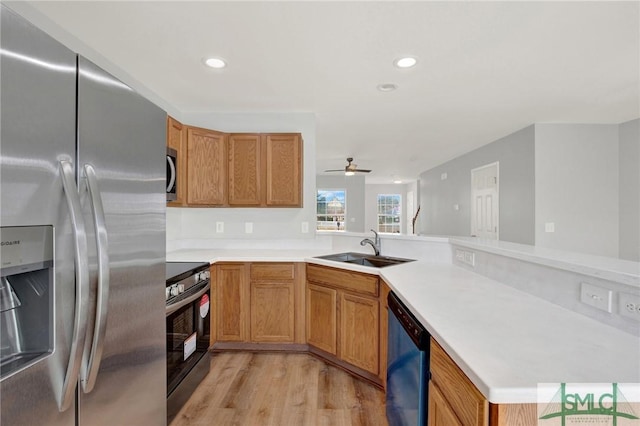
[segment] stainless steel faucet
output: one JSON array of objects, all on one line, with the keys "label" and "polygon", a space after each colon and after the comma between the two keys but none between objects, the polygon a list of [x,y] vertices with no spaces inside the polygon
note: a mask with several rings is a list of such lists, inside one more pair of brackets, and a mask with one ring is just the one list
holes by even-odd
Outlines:
[{"label": "stainless steel faucet", "polygon": [[371,229],[375,236],[375,241],[370,240],[372,239],[367,238],[363,239],[360,243],[361,246],[365,246],[366,244],[370,244],[374,250],[375,255],[378,256],[380,255],[380,241],[378,233],[375,230]]}]

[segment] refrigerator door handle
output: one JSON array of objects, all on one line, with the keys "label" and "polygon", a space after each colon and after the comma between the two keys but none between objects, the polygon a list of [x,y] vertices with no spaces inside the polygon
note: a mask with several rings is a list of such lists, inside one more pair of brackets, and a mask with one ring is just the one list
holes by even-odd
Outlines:
[{"label": "refrigerator door handle", "polygon": [[84,169],[91,205],[97,243],[97,253],[98,275],[96,311],[93,335],[89,353],[85,350],[80,376],[84,394],[91,392],[94,388],[102,357],[107,320],[109,291],[109,280],[110,276],[107,233],[105,215],[101,196],[95,171],[92,165],[85,164]]},{"label": "refrigerator door handle", "polygon": [[74,177],[74,167],[70,161],[60,160],[59,166],[63,187],[67,202],[75,242],[74,247],[76,289],[75,290],[75,313],[69,359],[58,403],[58,408],[62,412],[68,409],[75,398],[75,392],[80,369],[87,325],[89,292],[89,275],[87,241],[85,228],[80,201]]}]

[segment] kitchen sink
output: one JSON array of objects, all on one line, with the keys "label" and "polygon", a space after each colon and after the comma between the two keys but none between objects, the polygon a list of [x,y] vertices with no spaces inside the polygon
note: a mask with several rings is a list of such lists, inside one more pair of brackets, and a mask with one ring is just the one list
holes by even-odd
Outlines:
[{"label": "kitchen sink", "polygon": [[401,264],[408,262],[414,261],[414,259],[396,258],[394,257],[370,255],[362,253],[350,252],[343,253],[321,256],[317,256],[317,258],[338,262],[356,264],[366,266],[379,268]]}]

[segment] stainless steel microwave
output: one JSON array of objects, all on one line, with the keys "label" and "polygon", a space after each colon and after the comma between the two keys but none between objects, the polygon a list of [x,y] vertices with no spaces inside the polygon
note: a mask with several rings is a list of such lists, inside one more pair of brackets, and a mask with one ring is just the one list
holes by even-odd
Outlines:
[{"label": "stainless steel microwave", "polygon": [[176,200],[177,178],[178,180],[177,167],[177,152],[174,148],[167,147],[166,162],[166,198],[167,202]]}]

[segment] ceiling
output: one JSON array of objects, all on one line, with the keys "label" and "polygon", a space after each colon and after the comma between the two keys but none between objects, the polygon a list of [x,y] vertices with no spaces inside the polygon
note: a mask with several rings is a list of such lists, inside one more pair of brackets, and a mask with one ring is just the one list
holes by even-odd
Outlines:
[{"label": "ceiling", "polygon": [[[180,112],[312,112],[316,114],[316,170],[343,168],[349,156],[362,168],[374,170],[367,178],[367,183],[389,183],[395,178],[414,179],[422,172],[533,123],[545,122],[618,123],[639,117],[640,77],[640,2],[426,2],[368,1],[340,2],[149,1],[145,2],[48,1],[31,3],[33,7],[137,80]],[[211,56],[223,57],[229,65],[221,71],[205,68],[202,59]],[[397,69],[392,62],[405,54],[415,56],[419,63],[411,69]],[[382,83],[396,83],[398,90],[383,93],[375,88]]]}]

